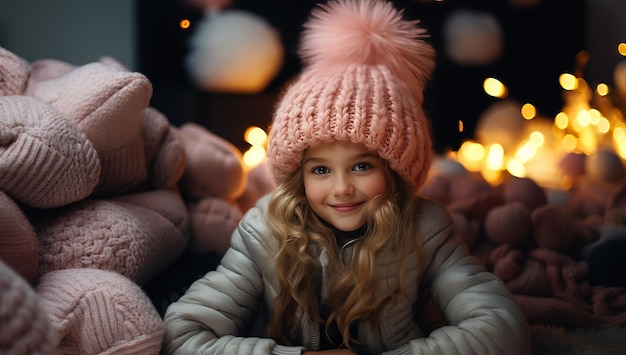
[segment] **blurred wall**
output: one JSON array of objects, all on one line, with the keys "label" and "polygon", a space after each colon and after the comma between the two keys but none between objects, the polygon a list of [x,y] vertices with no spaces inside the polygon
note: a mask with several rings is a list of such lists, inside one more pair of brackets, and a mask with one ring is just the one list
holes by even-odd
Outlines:
[{"label": "blurred wall", "polygon": [[[138,67],[138,51],[136,1],[128,0],[94,0],[90,1],[78,0],[51,1],[45,0],[27,0],[11,1],[7,0],[0,3],[0,45],[30,61],[45,58],[56,58],[78,64],[84,64],[105,55],[111,55],[135,71]],[[615,50],[615,42],[626,41],[626,1],[616,0],[587,0],[587,31],[586,42],[592,56],[587,73],[591,80],[610,82],[612,78],[612,69],[621,58]]]},{"label": "blurred wall", "polygon": [[[290,60],[271,90],[260,95],[223,95],[199,92],[190,85],[181,64],[186,51],[188,31],[181,31],[177,25],[181,18],[200,19],[202,14],[185,6],[185,0],[1,0],[0,5],[0,45],[30,61],[47,58],[59,59],[78,65],[96,61],[102,56],[112,56],[131,69],[145,73],[154,84],[153,105],[162,111],[176,124],[188,121],[197,121],[232,141],[240,144],[242,127],[254,122],[264,123],[269,120],[276,94],[282,83],[299,68],[295,60]],[[443,62],[438,68],[438,80],[429,84],[431,111],[439,150],[458,144],[464,137],[456,133],[457,119],[477,116],[492,101],[479,90],[469,90],[460,84],[448,85],[443,74],[447,74],[455,84],[460,80],[467,86],[482,82],[484,72],[502,72],[514,95],[537,104],[549,114],[560,108],[561,90],[554,78],[559,72],[570,68],[577,50],[582,47],[589,50],[592,59],[586,65],[585,76],[592,83],[605,82],[612,86],[613,67],[623,58],[616,52],[616,43],[626,41],[626,21],[622,18],[626,13],[626,0],[540,0],[548,11],[525,11],[509,14],[501,11],[508,0],[445,0],[444,6],[433,7],[427,20],[435,24],[445,12],[440,10],[470,4],[505,15],[503,25],[510,30],[509,44],[515,43],[513,50],[508,52],[509,58],[523,58],[518,54],[528,46],[533,54],[513,71],[502,65],[492,68],[478,68],[461,76]],[[286,20],[298,24],[307,17],[308,8],[318,0],[234,0],[235,4],[261,14],[283,29],[283,37],[288,49],[295,47],[298,32],[291,27],[284,28]],[[424,8],[430,3],[424,0],[393,0],[399,3]],[[428,26],[435,40],[439,37],[434,26]],[[295,59],[295,50],[289,50],[287,59]],[[469,124],[466,135],[474,134]],[[560,66],[547,74],[546,70]]]},{"label": "blurred wall", "polygon": [[40,59],[52,58],[62,60],[77,65],[81,65],[96,61],[102,56],[109,56],[113,57],[132,70],[137,70],[137,50],[135,0],[65,0],[59,1],[37,0],[3,0],[0,4],[0,45],[30,62]]}]

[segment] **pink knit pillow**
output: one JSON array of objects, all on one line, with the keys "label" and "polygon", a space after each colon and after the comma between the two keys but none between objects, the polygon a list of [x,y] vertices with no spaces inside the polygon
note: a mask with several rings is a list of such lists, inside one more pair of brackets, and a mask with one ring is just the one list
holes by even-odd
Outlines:
[{"label": "pink knit pillow", "polygon": [[41,208],[56,207],[83,199],[91,193],[99,180],[101,168],[97,153],[92,144],[78,128],[56,109],[48,104],[27,96],[0,96],[0,189],[16,201],[32,207]]},{"label": "pink knit pillow", "polygon": [[90,268],[114,271],[141,285],[145,284],[177,258],[187,246],[188,238],[188,214],[181,197],[177,193],[165,190],[157,190],[133,195],[125,195],[115,199],[87,199],[66,207],[42,213],[33,218],[40,244],[40,275],[56,270],[75,268]]},{"label": "pink knit pillow", "polygon": [[158,354],[165,329],[159,314],[147,296],[138,285],[120,274],[106,270],[90,269],[70,269],[51,272],[42,277],[36,289],[50,320],[58,331],[58,352],[65,354]]},{"label": "pink knit pillow", "polygon": [[34,285],[37,279],[39,266],[38,241],[33,228],[27,218],[17,204],[3,192],[0,190],[0,259],[6,263],[31,284]]},{"label": "pink knit pillow", "polygon": [[30,68],[28,62],[4,48],[0,47],[0,96],[19,95],[24,92],[28,78]]},{"label": "pink knit pillow", "polygon": [[56,346],[56,333],[34,289],[11,268],[0,260],[0,354],[53,354]]},{"label": "pink knit pillow", "polygon": [[187,123],[180,126],[178,131],[185,145],[187,167],[180,184],[181,190],[189,196],[196,199],[207,197],[217,197],[234,200],[242,195],[247,185],[247,175],[243,165],[242,153],[231,143],[200,125],[195,123]]},{"label": "pink knit pillow", "polygon": [[147,107],[142,114],[142,133],[144,140],[146,161],[148,170],[148,188],[165,189],[170,189],[175,188],[182,177],[186,167],[185,153],[184,144],[178,132],[170,123],[168,119],[163,113],[152,107]]},{"label": "pink knit pillow", "polygon": [[148,105],[152,94],[152,87],[150,82],[142,73],[130,72],[115,66],[97,62],[93,62],[76,68],[57,78],[31,83],[27,89],[28,95],[51,104],[74,122],[92,143],[98,153],[102,166],[101,178],[95,193],[102,195],[119,194],[128,190],[146,179],[146,166],[143,140],[141,134],[141,114]]}]

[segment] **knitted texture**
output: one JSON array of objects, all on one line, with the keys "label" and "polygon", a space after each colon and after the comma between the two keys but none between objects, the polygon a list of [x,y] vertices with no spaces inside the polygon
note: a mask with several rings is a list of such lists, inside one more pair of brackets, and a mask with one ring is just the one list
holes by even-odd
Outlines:
[{"label": "knitted texture", "polygon": [[22,94],[25,89],[29,74],[29,70],[30,70],[28,62],[9,51],[1,47],[0,48],[0,96],[17,95]]},{"label": "knitted texture", "polygon": [[185,151],[182,139],[178,134],[177,130],[172,126],[165,115],[153,107],[147,107],[142,114],[142,135],[144,139],[145,157],[148,168],[148,180],[152,185],[148,188],[159,189],[174,189],[184,174],[186,166]]},{"label": "knitted texture", "polygon": [[158,354],[164,333],[164,325],[158,313],[149,299],[139,286],[120,274],[106,270],[90,269],[71,269],[51,272],[42,277],[36,289],[38,295],[48,314],[49,319],[58,331],[58,354]]},{"label": "knitted texture", "polygon": [[9,267],[0,260],[0,353],[14,355],[53,354],[56,346],[56,332],[45,311],[37,295],[32,287]]},{"label": "knitted texture", "polygon": [[114,271],[141,285],[154,277],[181,254],[188,242],[188,214],[181,197],[176,193],[164,190],[156,190],[133,195],[125,195],[111,200],[99,200],[87,199],[67,207],[45,212],[32,219],[40,242],[40,275],[56,270],[75,268],[90,268]]},{"label": "knitted texture", "polygon": [[76,68],[76,66],[61,60],[55,59],[43,59],[36,61],[30,63],[30,71],[28,79],[27,90],[34,87],[40,82],[55,79],[67,74]]},{"label": "knitted texture", "polygon": [[98,182],[101,167],[97,153],[89,140],[65,117],[50,105],[27,96],[0,96],[0,189],[16,201],[32,207],[43,208],[56,207],[83,199],[91,193]]},{"label": "knitted texture", "polygon": [[94,62],[76,68],[57,78],[30,83],[26,90],[27,94],[52,105],[74,122],[93,144],[100,158],[102,167],[100,182],[93,194],[106,195],[120,194],[127,191],[146,179],[146,165],[141,132],[141,118],[143,110],[147,108],[152,94],[151,82],[143,74],[128,71],[116,65]]},{"label": "knitted texture", "polygon": [[32,285],[36,284],[39,266],[38,240],[34,230],[27,218],[17,204],[3,192],[0,190],[0,259],[12,268]]},{"label": "knitted texture", "polygon": [[186,160],[188,164],[180,183],[181,191],[191,198],[198,199],[206,197],[217,197],[234,200],[242,195],[247,185],[247,175],[244,167],[242,154],[233,144],[202,126],[192,122],[188,122],[179,127],[178,132],[185,147]]},{"label": "knitted texture", "polygon": [[434,67],[434,52],[431,46],[422,41],[425,31],[416,26],[417,21],[406,21],[390,2],[340,0],[315,8],[302,36],[300,52],[306,67],[298,79],[287,88],[278,104],[271,127],[268,151],[269,163],[276,181],[280,183],[300,167],[303,150],[322,142],[344,140],[363,144],[389,162],[392,169],[416,190],[424,183],[432,158],[430,127],[421,105],[423,100],[423,87]]}]

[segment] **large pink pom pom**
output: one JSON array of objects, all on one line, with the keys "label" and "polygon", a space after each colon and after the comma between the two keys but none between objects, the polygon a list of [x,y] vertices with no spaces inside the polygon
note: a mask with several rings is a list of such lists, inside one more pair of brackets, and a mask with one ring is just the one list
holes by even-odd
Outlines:
[{"label": "large pink pom pom", "polygon": [[418,20],[410,21],[404,20],[402,11],[395,8],[391,2],[379,0],[336,0],[321,5],[312,11],[310,20],[305,24],[300,50],[300,54],[306,64],[316,69],[328,70],[353,64],[382,65],[388,67],[397,77],[405,79],[414,78],[422,88],[434,69],[434,51],[431,45],[422,40],[428,36],[425,29],[417,27]]}]

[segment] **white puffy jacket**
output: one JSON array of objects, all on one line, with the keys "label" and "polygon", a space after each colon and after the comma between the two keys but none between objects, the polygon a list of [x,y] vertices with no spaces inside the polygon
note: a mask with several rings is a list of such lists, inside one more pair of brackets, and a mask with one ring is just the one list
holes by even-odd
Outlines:
[{"label": "white puffy jacket", "polygon": [[[408,287],[408,296],[385,310],[378,328],[359,325],[358,338],[367,354],[530,354],[529,328],[524,315],[501,280],[484,269],[475,257],[470,255],[466,246],[454,232],[452,222],[446,210],[432,201],[420,200],[420,229],[427,263],[426,274],[418,278],[417,259],[413,253],[405,264],[405,283]],[[303,350],[316,350],[320,337],[319,326],[305,315],[301,315],[299,338],[303,339],[302,346],[292,347],[277,344],[274,340],[260,336],[249,336],[255,319],[263,324],[264,318],[258,315],[271,307],[278,291],[278,283],[272,264],[272,257],[277,252],[277,242],[268,229],[265,214],[268,197],[260,200],[255,207],[248,211],[233,234],[230,247],[218,267],[193,283],[180,299],[169,306],[164,317],[166,331],[163,354],[300,354]],[[419,298],[418,290],[429,288],[433,300],[442,310],[448,324],[425,335],[418,326],[412,311]],[[379,270],[386,275],[395,274],[396,261],[391,259],[380,263]]]}]

